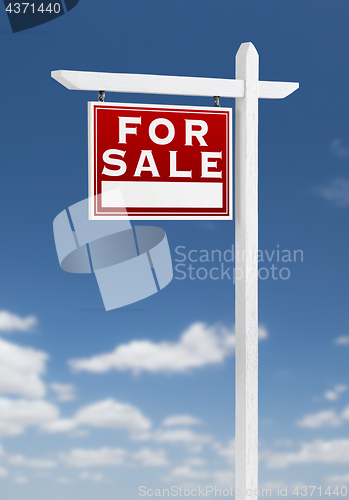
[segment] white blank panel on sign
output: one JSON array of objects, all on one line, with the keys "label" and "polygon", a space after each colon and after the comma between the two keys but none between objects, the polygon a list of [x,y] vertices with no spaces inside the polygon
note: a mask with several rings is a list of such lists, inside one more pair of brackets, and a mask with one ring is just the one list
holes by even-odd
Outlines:
[{"label": "white blank panel on sign", "polygon": [[[129,207],[163,208],[167,207],[176,208],[184,206],[191,208],[203,208],[207,207],[212,208],[221,208],[223,204],[222,189],[222,183],[179,182],[175,183],[165,182],[155,182],[150,186],[143,182],[130,182],[102,181],[102,204],[106,207],[124,206]],[[120,195],[121,190],[122,200]]]}]

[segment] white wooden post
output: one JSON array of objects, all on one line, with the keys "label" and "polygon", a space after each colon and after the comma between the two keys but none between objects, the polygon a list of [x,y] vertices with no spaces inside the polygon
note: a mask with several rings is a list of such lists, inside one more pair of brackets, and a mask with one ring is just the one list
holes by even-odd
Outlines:
[{"label": "white wooden post", "polygon": [[258,487],[258,108],[259,86],[259,56],[252,43],[243,43],[236,56],[236,78],[245,80],[245,92],[243,98],[236,98],[235,145],[235,263],[236,270],[235,281],[235,322],[236,344],[236,402],[235,441],[236,445],[235,462],[235,486],[237,498],[244,500],[249,489],[252,493],[247,496],[251,500],[256,498],[255,491]]}]

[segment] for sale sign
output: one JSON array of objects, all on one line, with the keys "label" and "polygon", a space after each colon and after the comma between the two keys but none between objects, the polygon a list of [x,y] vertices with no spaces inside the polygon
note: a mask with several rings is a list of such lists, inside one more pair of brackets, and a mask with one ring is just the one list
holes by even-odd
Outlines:
[{"label": "for sale sign", "polygon": [[89,103],[89,219],[232,219],[232,110],[228,108],[186,107],[101,103]]}]

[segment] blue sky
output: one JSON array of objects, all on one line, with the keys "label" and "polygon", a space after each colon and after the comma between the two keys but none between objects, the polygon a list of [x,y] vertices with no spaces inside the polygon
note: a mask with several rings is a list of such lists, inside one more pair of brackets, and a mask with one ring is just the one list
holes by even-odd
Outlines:
[{"label": "blue sky", "polygon": [[[345,1],[231,1],[121,2],[82,0],[72,11],[51,23],[13,35],[4,9],[0,18],[1,81],[1,151],[0,214],[1,250],[0,357],[0,486],[5,500],[88,500],[137,499],[139,486],[161,489],[170,486],[233,485],[234,393],[234,288],[232,280],[179,280],[176,270],[173,282],[160,293],[131,306],[105,313],[94,276],[65,274],[58,265],[51,224],[58,213],[87,196],[87,101],[97,100],[97,93],[67,91],[49,76],[56,69],[234,78],[234,56],[241,42],[252,41],[260,54],[260,79],[300,82],[300,89],[285,100],[260,101],[259,194],[260,250],[303,250],[303,261],[289,262],[290,279],[260,280],[260,486],[305,485],[349,487],[349,379],[348,248],[349,166],[347,30],[349,7]],[[158,221],[166,231],[175,266],[179,257],[176,248],[225,251],[234,244],[234,221]],[[106,101],[211,106],[214,99],[106,93]],[[135,340],[154,360],[148,367],[137,360]],[[221,99],[221,106],[234,107],[233,100]],[[282,267],[275,261],[259,265]]]}]

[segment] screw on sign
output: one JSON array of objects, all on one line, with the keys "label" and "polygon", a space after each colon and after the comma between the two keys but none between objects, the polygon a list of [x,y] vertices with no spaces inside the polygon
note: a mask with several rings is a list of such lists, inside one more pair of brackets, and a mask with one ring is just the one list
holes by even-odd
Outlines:
[{"label": "screw on sign", "polygon": [[63,15],[75,7],[79,2],[79,0],[59,0],[49,1],[35,0],[31,2],[9,2],[8,0],[4,0],[5,7],[11,26],[13,34],[14,33],[29,29],[51,21]]},{"label": "screw on sign", "polygon": [[174,107],[100,103],[89,103],[89,138],[90,150],[89,155],[90,219],[119,218],[125,216],[125,209],[129,218],[179,219],[204,218],[232,219],[231,167],[231,108]]}]

